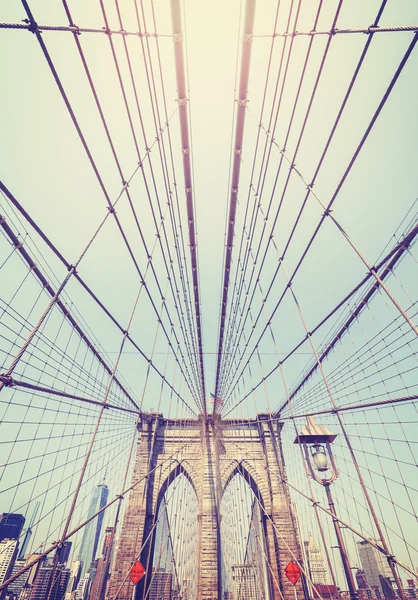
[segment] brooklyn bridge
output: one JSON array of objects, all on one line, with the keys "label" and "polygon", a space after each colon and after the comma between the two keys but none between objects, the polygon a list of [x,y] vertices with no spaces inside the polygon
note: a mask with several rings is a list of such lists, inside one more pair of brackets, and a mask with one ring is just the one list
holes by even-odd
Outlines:
[{"label": "brooklyn bridge", "polygon": [[129,0],[59,1],[11,0],[0,5],[0,168],[0,600],[416,600],[418,593],[418,456],[417,236],[418,232],[418,5],[411,0]]}]

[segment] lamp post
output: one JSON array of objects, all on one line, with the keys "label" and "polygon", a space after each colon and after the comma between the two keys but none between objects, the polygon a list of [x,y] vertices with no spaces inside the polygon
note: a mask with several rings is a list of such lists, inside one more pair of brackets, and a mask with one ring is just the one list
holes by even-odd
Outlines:
[{"label": "lamp post", "polygon": [[[331,433],[326,427],[317,425],[312,417],[307,417],[307,425],[302,428],[294,443],[302,445],[305,457],[311,477],[318,483],[324,487],[326,494],[330,512],[333,516],[334,527],[343,567],[350,595],[351,600],[358,600],[357,592],[355,586],[346,548],[341,531],[340,524],[337,518],[335,507],[331,491],[331,485],[337,478],[339,474],[336,466],[331,447],[332,442],[336,439],[336,434]],[[331,474],[327,477],[321,477],[316,473],[325,473],[331,469]]]}]

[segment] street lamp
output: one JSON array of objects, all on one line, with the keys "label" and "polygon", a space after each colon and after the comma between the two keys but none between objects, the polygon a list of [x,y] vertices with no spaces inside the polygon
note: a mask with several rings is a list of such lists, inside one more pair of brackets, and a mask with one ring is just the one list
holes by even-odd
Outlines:
[{"label": "street lamp", "polygon": [[[307,425],[303,426],[294,443],[302,445],[305,457],[311,477],[325,489],[330,511],[333,516],[333,521],[339,549],[351,600],[358,600],[357,594],[351,569],[348,558],[347,552],[336,513],[330,486],[337,478],[339,474],[335,462],[331,447],[332,442],[336,439],[336,434],[331,433],[325,426],[321,426],[316,424],[313,417],[309,416],[307,419]],[[330,471],[328,476],[321,477],[316,473],[326,473]]]}]

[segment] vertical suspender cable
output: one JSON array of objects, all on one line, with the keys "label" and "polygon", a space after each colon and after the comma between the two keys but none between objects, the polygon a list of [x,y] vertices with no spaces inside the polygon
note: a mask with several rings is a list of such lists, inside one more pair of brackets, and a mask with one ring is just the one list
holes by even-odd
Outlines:
[{"label": "vertical suspender cable", "polygon": [[201,374],[202,398],[202,405],[203,411],[206,417],[206,397],[204,377],[203,351],[200,304],[199,286],[197,256],[196,225],[195,221],[192,180],[191,155],[187,106],[184,49],[180,0],[171,0],[171,10],[177,85],[179,114],[183,157],[183,163],[186,197],[189,238],[191,258],[196,321]]},{"label": "vertical suspender cable", "polygon": [[[235,140],[233,155],[233,164],[231,184],[225,258],[220,325],[215,388],[215,399],[217,398],[218,392],[224,336],[229,283],[235,223],[241,163],[241,157],[243,140],[250,67],[256,0],[246,0],[246,6],[243,41],[242,46],[241,65],[239,87],[239,95],[237,99],[237,114]],[[216,399],[214,405],[214,413],[216,409]]]}]

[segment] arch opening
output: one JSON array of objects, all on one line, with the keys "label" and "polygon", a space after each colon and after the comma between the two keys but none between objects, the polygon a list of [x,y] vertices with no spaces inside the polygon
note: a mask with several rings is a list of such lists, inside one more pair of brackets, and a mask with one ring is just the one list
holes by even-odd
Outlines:
[{"label": "arch opening", "polygon": [[251,598],[253,600],[270,600],[267,549],[263,513],[263,500],[255,482],[251,476],[240,464],[236,469],[232,472],[224,487],[220,508],[221,523],[220,530],[221,554],[221,578],[222,598],[240,600]]},{"label": "arch opening", "polygon": [[197,597],[198,569],[198,502],[196,493],[192,480],[185,469],[178,465],[170,474],[161,487],[156,504],[155,519],[152,540],[152,548],[150,564],[148,568],[147,592],[150,597],[161,598],[173,598],[177,597],[190,600]]}]

